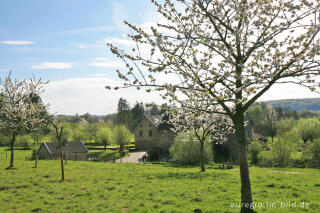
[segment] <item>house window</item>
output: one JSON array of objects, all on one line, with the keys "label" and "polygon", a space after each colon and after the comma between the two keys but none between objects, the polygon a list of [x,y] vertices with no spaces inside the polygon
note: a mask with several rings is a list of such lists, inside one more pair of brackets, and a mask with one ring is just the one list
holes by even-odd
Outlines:
[{"label": "house window", "polygon": [[152,130],[149,130],[149,137],[152,137]]},{"label": "house window", "polygon": [[139,133],[140,137],[143,137],[143,131],[140,131]]}]

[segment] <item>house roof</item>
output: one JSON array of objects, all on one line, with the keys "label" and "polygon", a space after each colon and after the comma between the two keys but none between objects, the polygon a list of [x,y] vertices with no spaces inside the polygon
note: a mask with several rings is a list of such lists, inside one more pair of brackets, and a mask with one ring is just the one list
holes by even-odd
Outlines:
[{"label": "house roof", "polygon": [[170,128],[173,128],[173,125],[168,123],[169,119],[169,117],[166,113],[163,117],[159,116],[151,116],[146,114],[144,115],[157,129],[162,130],[170,130]]},{"label": "house roof", "polygon": [[165,130],[169,130],[173,128],[174,128],[173,124],[169,123],[169,116],[166,114],[165,114],[162,119],[159,125],[158,124],[158,129]]},{"label": "house roof", "polygon": [[160,124],[162,119],[161,120],[161,116],[151,116],[147,114],[144,115],[157,129],[159,125]]},{"label": "house roof", "polygon": [[[70,153],[84,153],[88,152],[88,150],[81,140],[73,142],[63,142],[63,152]],[[60,150],[60,146],[58,142],[45,142],[44,144],[43,142],[39,149],[40,151],[41,146],[46,146],[44,147],[48,150],[50,154],[54,154],[59,153]]]}]

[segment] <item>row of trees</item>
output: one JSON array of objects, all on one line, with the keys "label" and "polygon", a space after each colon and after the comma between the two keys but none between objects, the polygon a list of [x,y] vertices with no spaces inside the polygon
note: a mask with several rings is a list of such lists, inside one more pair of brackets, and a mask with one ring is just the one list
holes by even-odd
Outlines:
[{"label": "row of trees", "polygon": [[271,105],[265,106],[262,104],[256,104],[249,108],[248,113],[249,119],[253,122],[255,130],[256,131],[265,136],[270,136],[273,143],[274,137],[279,136],[281,137],[288,132],[290,132],[291,136],[296,138],[297,141],[300,138],[306,145],[307,141],[313,142],[313,140],[320,137],[320,115],[314,112],[306,110],[302,110],[296,113],[292,113],[296,111],[287,110],[283,110],[280,106],[275,108]]}]

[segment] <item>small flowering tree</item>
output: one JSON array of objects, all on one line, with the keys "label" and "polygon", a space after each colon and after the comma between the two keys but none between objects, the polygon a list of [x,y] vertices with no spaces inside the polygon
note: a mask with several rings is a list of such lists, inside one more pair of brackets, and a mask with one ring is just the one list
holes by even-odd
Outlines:
[{"label": "small flowering tree", "polygon": [[14,145],[17,137],[27,131],[35,130],[42,126],[45,123],[47,123],[47,111],[49,106],[44,104],[40,98],[40,94],[44,91],[42,86],[47,83],[40,80],[42,79],[36,80],[33,76],[29,81],[25,80],[20,81],[16,80],[12,81],[11,72],[8,77],[5,78],[5,80],[0,82],[0,132],[8,137],[10,141],[11,151],[11,155],[9,168],[14,168]]},{"label": "small flowering tree", "polygon": [[253,212],[253,205],[249,172],[247,150],[248,145],[245,134],[245,113],[252,104],[275,84],[291,83],[303,86],[315,91],[319,82],[317,76],[320,72],[319,53],[319,41],[318,36],[320,29],[315,16],[319,9],[319,1],[265,0],[169,0],[161,1],[151,0],[157,8],[158,13],[163,19],[149,29],[125,22],[133,33],[129,36],[136,45],[128,50],[121,50],[113,44],[109,44],[111,52],[121,59],[127,66],[126,70],[118,70],[118,76],[124,80],[124,87],[146,88],[148,92],[154,88],[163,92],[163,97],[182,104],[188,99],[197,98],[207,102],[208,107],[206,111],[214,114],[214,106],[219,106],[223,109],[223,113],[231,119],[234,126],[236,139],[239,145],[239,160],[241,183],[241,212]]},{"label": "small flowering tree", "polygon": [[200,167],[202,172],[206,171],[205,170],[205,161],[204,144],[207,139],[211,137],[212,141],[218,143],[222,143],[227,140],[227,136],[233,132],[233,126],[231,120],[227,117],[223,115],[215,113],[206,113],[202,111],[196,110],[192,110],[189,108],[176,108],[172,110],[172,117],[169,122],[172,123],[174,127],[174,131],[178,133],[185,131],[190,131],[194,133],[196,137],[200,144]]},{"label": "small flowering tree", "polygon": [[62,116],[57,116],[57,117],[55,120],[51,115],[49,122],[50,122],[51,130],[54,134],[59,144],[60,154],[60,158],[61,176],[61,181],[64,181],[65,177],[63,159],[64,161],[63,155],[64,157],[63,148],[63,141],[64,125],[63,127],[64,121],[64,117]]}]

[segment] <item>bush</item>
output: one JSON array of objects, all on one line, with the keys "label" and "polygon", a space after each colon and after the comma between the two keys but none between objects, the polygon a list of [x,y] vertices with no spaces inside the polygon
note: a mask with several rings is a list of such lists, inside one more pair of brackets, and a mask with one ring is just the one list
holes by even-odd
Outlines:
[{"label": "bush", "polygon": [[24,135],[17,137],[15,144],[16,147],[22,147],[27,148],[29,147],[29,143],[30,145],[33,141],[32,137],[29,135]]},{"label": "bush", "polygon": [[112,160],[120,158],[120,154],[116,149],[115,151],[111,150],[107,150],[100,152],[97,160],[98,161],[112,161]]},{"label": "bush", "polygon": [[248,148],[249,154],[249,159],[252,164],[257,165],[259,158],[259,153],[261,152],[262,148],[261,144],[257,141],[253,141],[249,146],[249,150]]},{"label": "bush", "polygon": [[320,141],[316,141],[310,146],[311,158],[312,167],[316,168],[320,168]]},{"label": "bush", "polygon": [[272,158],[269,158],[265,156],[260,156],[258,162],[258,166],[263,167],[272,167],[274,165],[273,160]]},{"label": "bush", "polygon": [[289,142],[282,138],[278,138],[278,141],[273,143],[272,146],[272,152],[274,164],[274,166],[278,166],[283,167],[288,166],[289,162],[290,164],[291,154],[291,145]]},{"label": "bush", "polygon": [[306,168],[308,164],[309,161],[306,159],[292,159],[290,163],[290,166],[296,168]]},{"label": "bush", "polygon": [[124,125],[117,125],[113,130],[113,134],[115,142],[120,146],[120,152],[124,151],[125,144],[126,145],[130,144],[131,139],[132,135],[132,134],[128,128]]},{"label": "bush", "polygon": [[38,149],[34,148],[33,147],[31,155],[28,157],[28,156],[24,159],[29,160],[36,160]]},{"label": "bush", "polygon": [[[173,157],[178,163],[186,165],[193,165],[199,163],[200,163],[200,143],[195,137],[193,134],[182,134],[178,136],[177,136],[173,144],[170,149],[170,153],[171,153]],[[205,142],[204,146],[205,162],[210,162],[212,159],[213,154],[212,153],[212,146],[210,142]]]},{"label": "bush", "polygon": [[303,152],[302,158],[307,162],[307,166],[313,168],[320,168],[320,142],[318,139],[317,141],[313,141],[315,142],[309,146],[307,150]]}]

